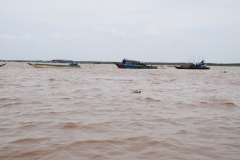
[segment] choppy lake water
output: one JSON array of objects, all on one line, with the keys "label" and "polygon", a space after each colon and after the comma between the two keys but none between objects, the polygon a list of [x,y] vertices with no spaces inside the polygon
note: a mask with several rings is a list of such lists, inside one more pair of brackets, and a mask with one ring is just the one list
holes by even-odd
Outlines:
[{"label": "choppy lake water", "polygon": [[[146,159],[197,159],[238,160],[240,156],[240,67],[213,67],[209,70],[178,70],[172,67],[166,69],[148,70],[138,70],[118,69],[114,64],[82,64],[80,69],[52,68],[34,68],[24,63],[10,63],[0,68],[0,159],[16,159],[20,160],[37,159],[41,160],[86,159],[127,159],[131,160]],[[135,90],[140,90],[142,93],[131,93]]]}]

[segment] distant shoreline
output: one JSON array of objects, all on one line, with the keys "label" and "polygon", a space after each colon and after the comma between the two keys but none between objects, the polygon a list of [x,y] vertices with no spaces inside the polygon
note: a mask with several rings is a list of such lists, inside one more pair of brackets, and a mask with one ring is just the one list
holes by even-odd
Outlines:
[{"label": "distant shoreline", "polygon": [[[114,61],[74,61],[74,62],[82,64],[114,64],[112,63],[116,61]],[[186,62],[146,62],[147,64],[152,65],[170,65],[168,66],[176,65],[180,65]],[[240,63],[206,63],[207,66],[239,66],[240,68]],[[0,62],[42,62],[42,60],[0,60]]]}]

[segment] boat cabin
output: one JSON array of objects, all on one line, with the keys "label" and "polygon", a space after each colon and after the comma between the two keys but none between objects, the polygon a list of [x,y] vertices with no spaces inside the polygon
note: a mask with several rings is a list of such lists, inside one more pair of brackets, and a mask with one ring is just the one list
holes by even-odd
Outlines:
[{"label": "boat cabin", "polygon": [[126,66],[131,65],[141,65],[146,66],[146,63],[145,63],[138,61],[133,60],[129,60],[125,58],[122,60],[122,65],[128,65]]},{"label": "boat cabin", "polygon": [[203,60],[195,65],[197,66],[195,67],[201,67],[205,65],[204,60]]}]

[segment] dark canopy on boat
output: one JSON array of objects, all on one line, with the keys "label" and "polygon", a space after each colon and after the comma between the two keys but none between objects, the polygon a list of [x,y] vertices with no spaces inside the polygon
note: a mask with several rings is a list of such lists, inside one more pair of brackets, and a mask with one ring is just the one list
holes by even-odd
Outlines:
[{"label": "dark canopy on boat", "polygon": [[73,63],[73,60],[65,60],[59,59],[56,59],[52,60],[52,62],[61,63]]}]

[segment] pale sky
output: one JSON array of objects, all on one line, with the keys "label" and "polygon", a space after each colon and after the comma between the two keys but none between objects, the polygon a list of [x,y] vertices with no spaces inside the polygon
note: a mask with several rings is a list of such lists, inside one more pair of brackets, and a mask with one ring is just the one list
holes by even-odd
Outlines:
[{"label": "pale sky", "polygon": [[215,63],[240,63],[240,0],[0,0],[0,59],[5,60],[40,60],[63,59],[70,59],[78,61],[120,61],[125,58],[148,62],[186,62],[191,58],[195,57],[195,61],[201,60],[205,56],[205,61]]}]

